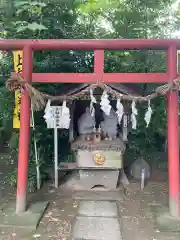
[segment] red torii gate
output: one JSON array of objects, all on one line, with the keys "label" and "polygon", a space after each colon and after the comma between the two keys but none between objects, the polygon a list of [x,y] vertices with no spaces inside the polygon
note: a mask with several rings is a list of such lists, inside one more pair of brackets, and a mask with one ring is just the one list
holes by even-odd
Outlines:
[{"label": "red torii gate", "polygon": [[[30,82],[47,83],[95,83],[99,81],[106,83],[166,83],[180,76],[177,72],[177,49],[180,48],[180,40],[168,40],[138,39],[134,40],[122,39],[115,39],[113,40],[0,40],[0,50],[23,50],[23,75],[26,80]],[[127,50],[151,49],[162,49],[167,51],[167,73],[104,73],[104,50]],[[32,53],[39,50],[94,50],[94,73],[32,73]],[[173,91],[168,94],[168,158],[169,180],[169,206],[170,214],[175,217],[180,217],[180,197],[179,174],[179,158],[178,113],[178,91]],[[26,194],[28,179],[29,142],[30,134],[30,99],[26,90],[22,96],[21,109],[20,132],[19,143],[18,170],[18,179],[16,205],[16,213],[26,212]]]}]

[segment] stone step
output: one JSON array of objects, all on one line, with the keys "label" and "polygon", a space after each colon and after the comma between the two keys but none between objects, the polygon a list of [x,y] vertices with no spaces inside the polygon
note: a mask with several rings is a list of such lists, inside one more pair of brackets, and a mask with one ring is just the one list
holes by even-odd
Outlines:
[{"label": "stone step", "polygon": [[77,191],[73,194],[73,198],[82,200],[99,201],[119,201],[123,200],[123,192],[122,190],[104,191],[95,191],[91,190],[85,191],[81,190],[83,191]]},{"label": "stone step", "polygon": [[82,216],[95,217],[118,217],[118,211],[116,202],[112,201],[81,201],[80,204],[78,211],[78,215]]},{"label": "stone step", "polygon": [[99,217],[76,217],[76,219],[75,223],[73,227],[72,240],[78,240],[82,239],[87,240],[122,240],[121,232],[120,228],[120,224],[117,218]]}]

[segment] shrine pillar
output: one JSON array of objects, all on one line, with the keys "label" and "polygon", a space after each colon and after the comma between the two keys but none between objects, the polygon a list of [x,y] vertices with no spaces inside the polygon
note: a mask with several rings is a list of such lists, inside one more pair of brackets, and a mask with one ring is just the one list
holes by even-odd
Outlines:
[{"label": "shrine pillar", "polygon": [[[179,133],[178,112],[178,91],[171,91],[168,95],[168,160],[169,182],[169,207],[170,215],[174,217],[179,217],[180,215],[180,198],[179,165]],[[167,57],[167,69],[169,80],[170,81],[171,81],[177,77],[177,50],[176,46],[172,45],[174,46],[169,47]]]},{"label": "shrine pillar", "polygon": [[[31,106],[30,99],[27,90],[24,90],[22,94],[21,104],[20,117],[20,129],[19,144],[18,165],[17,189],[16,208],[16,213],[21,213],[26,211],[26,206],[27,204],[26,197],[28,182],[28,170],[29,152],[30,130],[30,124]],[[23,52],[23,76],[25,80],[30,82],[32,79],[32,50],[28,45],[24,47]]]}]

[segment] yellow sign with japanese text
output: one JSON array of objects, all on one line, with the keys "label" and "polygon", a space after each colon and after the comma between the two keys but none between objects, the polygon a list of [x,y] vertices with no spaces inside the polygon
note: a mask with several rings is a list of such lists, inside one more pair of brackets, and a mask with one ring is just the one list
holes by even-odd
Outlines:
[{"label": "yellow sign with japanese text", "polygon": [[179,62],[180,54],[180,50],[178,50],[177,53],[177,73],[179,73]]},{"label": "yellow sign with japanese text", "polygon": [[[20,114],[21,98],[21,94],[20,90],[16,90],[15,93],[15,105],[13,117],[13,128],[19,129],[20,127]],[[21,73],[22,71],[22,65],[23,51],[14,51],[13,53],[14,71],[17,73]]]},{"label": "yellow sign with japanese text", "polygon": [[[13,128],[18,129],[20,128],[20,113],[21,103],[21,99],[22,95],[20,90],[16,90],[15,93],[15,106],[13,116]],[[21,73],[22,71],[22,65],[23,55],[23,51],[19,50],[21,51],[14,51],[13,54],[14,70],[17,73]],[[32,126],[32,122],[31,120],[31,124]]]}]

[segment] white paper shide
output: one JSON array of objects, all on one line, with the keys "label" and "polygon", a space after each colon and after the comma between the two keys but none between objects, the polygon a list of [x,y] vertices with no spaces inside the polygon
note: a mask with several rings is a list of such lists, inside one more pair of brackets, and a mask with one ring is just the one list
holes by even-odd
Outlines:
[{"label": "white paper shide", "polygon": [[121,102],[120,98],[118,99],[117,100],[116,106],[117,110],[116,113],[118,117],[118,122],[120,125],[124,112],[124,107],[122,103]]},{"label": "white paper shide", "polygon": [[51,101],[49,99],[46,105],[44,113],[45,113],[44,116],[45,121],[47,125],[47,128],[54,128],[54,121],[53,117],[54,119],[53,109],[51,105]]},{"label": "white paper shide", "polygon": [[145,115],[144,119],[146,123],[146,127],[148,127],[151,120],[151,117],[153,112],[151,106],[150,99],[148,102],[148,108],[145,114]]},{"label": "white paper shide", "polygon": [[93,104],[96,103],[96,100],[94,96],[93,95],[93,91],[94,90],[90,89],[90,100],[91,98],[90,106],[90,110],[91,116],[94,116],[95,114],[95,110]]},{"label": "white paper shide", "polygon": [[132,112],[131,117],[132,129],[136,130],[137,126],[137,121],[136,116],[138,115],[138,111],[137,110],[135,101],[133,99],[131,106]]},{"label": "white paper shide", "polygon": [[70,121],[70,111],[68,107],[66,105],[66,101],[63,101],[62,110],[60,120],[60,128],[62,128],[69,129]]},{"label": "white paper shide", "polygon": [[109,97],[106,91],[104,91],[101,97],[101,102],[100,103],[101,109],[105,114],[109,116],[110,114],[110,113],[112,106],[111,107],[110,102],[108,98]]}]

